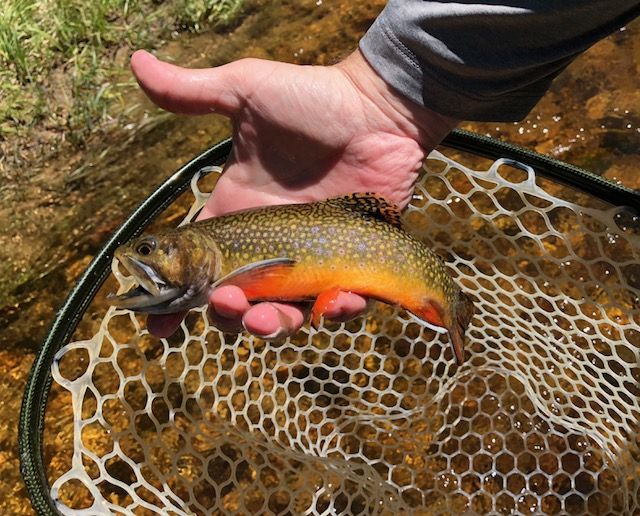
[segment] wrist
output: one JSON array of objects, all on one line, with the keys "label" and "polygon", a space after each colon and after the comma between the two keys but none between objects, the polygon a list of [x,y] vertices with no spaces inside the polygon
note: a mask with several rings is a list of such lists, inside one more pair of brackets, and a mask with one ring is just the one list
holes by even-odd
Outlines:
[{"label": "wrist", "polygon": [[412,138],[428,153],[439,144],[446,135],[458,124],[460,120],[440,114],[430,109],[412,102],[386,83],[369,64],[360,50],[357,50],[335,66],[352,84],[366,105],[364,109],[376,109],[386,117],[391,127],[395,129],[398,133]]}]

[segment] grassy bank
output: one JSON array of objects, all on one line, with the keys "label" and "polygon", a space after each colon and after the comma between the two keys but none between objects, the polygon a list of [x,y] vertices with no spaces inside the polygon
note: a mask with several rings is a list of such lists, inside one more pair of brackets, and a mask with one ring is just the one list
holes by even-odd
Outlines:
[{"label": "grassy bank", "polygon": [[113,108],[132,81],[126,71],[130,50],[141,47],[154,48],[177,32],[229,24],[240,12],[244,0],[67,0],[4,0],[0,14],[0,142],[4,148],[4,166],[11,159],[9,149],[15,153],[38,140],[50,143],[67,140],[80,147],[88,133],[103,124],[118,110]]}]

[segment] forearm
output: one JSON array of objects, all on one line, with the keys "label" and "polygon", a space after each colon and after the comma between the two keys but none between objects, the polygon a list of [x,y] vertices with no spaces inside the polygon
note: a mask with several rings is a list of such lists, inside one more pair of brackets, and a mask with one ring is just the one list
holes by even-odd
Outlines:
[{"label": "forearm", "polygon": [[640,3],[636,0],[515,0],[507,4],[410,0],[391,0],[361,42],[360,47],[367,61],[388,84],[414,103],[448,116],[466,120],[514,121],[523,118],[547,90],[552,80],[580,53],[640,13]]}]

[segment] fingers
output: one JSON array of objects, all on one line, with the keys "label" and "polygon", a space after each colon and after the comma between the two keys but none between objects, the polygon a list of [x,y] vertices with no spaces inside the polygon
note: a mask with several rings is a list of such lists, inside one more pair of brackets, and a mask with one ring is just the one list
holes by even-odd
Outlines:
[{"label": "fingers", "polygon": [[209,297],[209,304],[218,316],[228,319],[241,319],[244,314],[250,309],[249,303],[243,291],[239,287],[232,285],[216,288]]},{"label": "fingers", "polygon": [[233,64],[207,69],[188,69],[162,62],[146,51],[138,50],[133,55],[131,59],[131,68],[139,84],[152,101],[162,108],[176,113],[187,114],[209,114],[215,112],[231,117],[240,107],[241,101],[236,88],[238,83],[235,79],[237,65]]},{"label": "fingers", "polygon": [[[230,285],[215,289],[209,298],[209,314],[214,326],[223,332],[238,333],[245,329],[254,335],[269,340],[287,337],[296,333],[304,324],[308,311],[296,305],[268,302],[251,306],[244,293],[239,287]],[[348,292],[340,292],[331,307],[322,314],[325,318],[338,322],[343,322],[359,316],[367,309],[367,300],[359,295]],[[147,328],[151,334],[159,338],[167,338],[177,330],[185,316],[186,311],[173,314],[159,315],[149,314],[147,321]]]},{"label": "fingers", "polygon": [[290,336],[297,332],[304,323],[305,315],[302,310],[292,305],[277,303],[261,303],[252,307],[244,316],[242,320],[244,327],[251,333],[264,339],[271,340]]},{"label": "fingers", "polygon": [[[240,331],[242,327],[254,335],[266,339],[275,339],[290,336],[296,333],[303,325],[308,311],[296,305],[268,302],[250,306],[243,291],[239,287],[233,286],[224,286],[214,290],[209,299],[213,321],[218,328],[224,331]],[[356,294],[345,292],[340,292],[330,309],[323,313],[325,318],[340,322],[352,319],[362,314],[368,308],[366,299]]]},{"label": "fingers", "polygon": [[338,322],[342,322],[350,320],[357,317],[367,310],[367,300],[361,296],[350,292],[340,291],[335,300],[322,315],[327,319]]},{"label": "fingers", "polygon": [[237,286],[229,285],[215,289],[209,298],[210,310],[214,324],[223,331],[241,331],[243,327],[252,334],[267,339],[274,339],[291,335],[298,331],[304,322],[305,313],[296,306],[277,303],[261,303],[254,306],[250,305],[243,291]]},{"label": "fingers", "polygon": [[242,316],[251,308],[244,293],[239,287],[233,286],[223,286],[213,291],[209,298],[209,315],[212,322],[215,327],[224,332],[231,333],[240,333],[243,329]]}]

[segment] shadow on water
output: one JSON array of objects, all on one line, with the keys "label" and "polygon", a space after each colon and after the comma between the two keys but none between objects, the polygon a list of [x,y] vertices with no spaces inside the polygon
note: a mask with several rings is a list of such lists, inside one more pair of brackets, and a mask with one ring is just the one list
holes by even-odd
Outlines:
[{"label": "shadow on water", "polygon": [[[229,134],[229,123],[218,117],[178,117],[157,112],[138,91],[127,96],[128,123],[105,136],[88,141],[85,153],[62,153],[34,166],[30,180],[14,187],[0,185],[0,219],[6,222],[0,230],[0,416],[0,474],[4,477],[0,506],[9,514],[30,513],[19,478],[15,426],[23,387],[34,353],[44,336],[55,311],[100,246],[129,213],[173,171],[203,149]],[[514,124],[464,124],[465,128],[508,140],[593,170],[633,188],[640,188],[637,167],[640,144],[640,93],[637,89],[637,77],[640,70],[640,22],[636,22],[593,47],[557,79],[549,93],[524,121]],[[241,24],[230,34],[183,35],[158,51],[160,57],[190,67],[210,66],[249,56],[309,64],[332,64],[351,51],[385,2],[328,1],[252,1]]]}]

